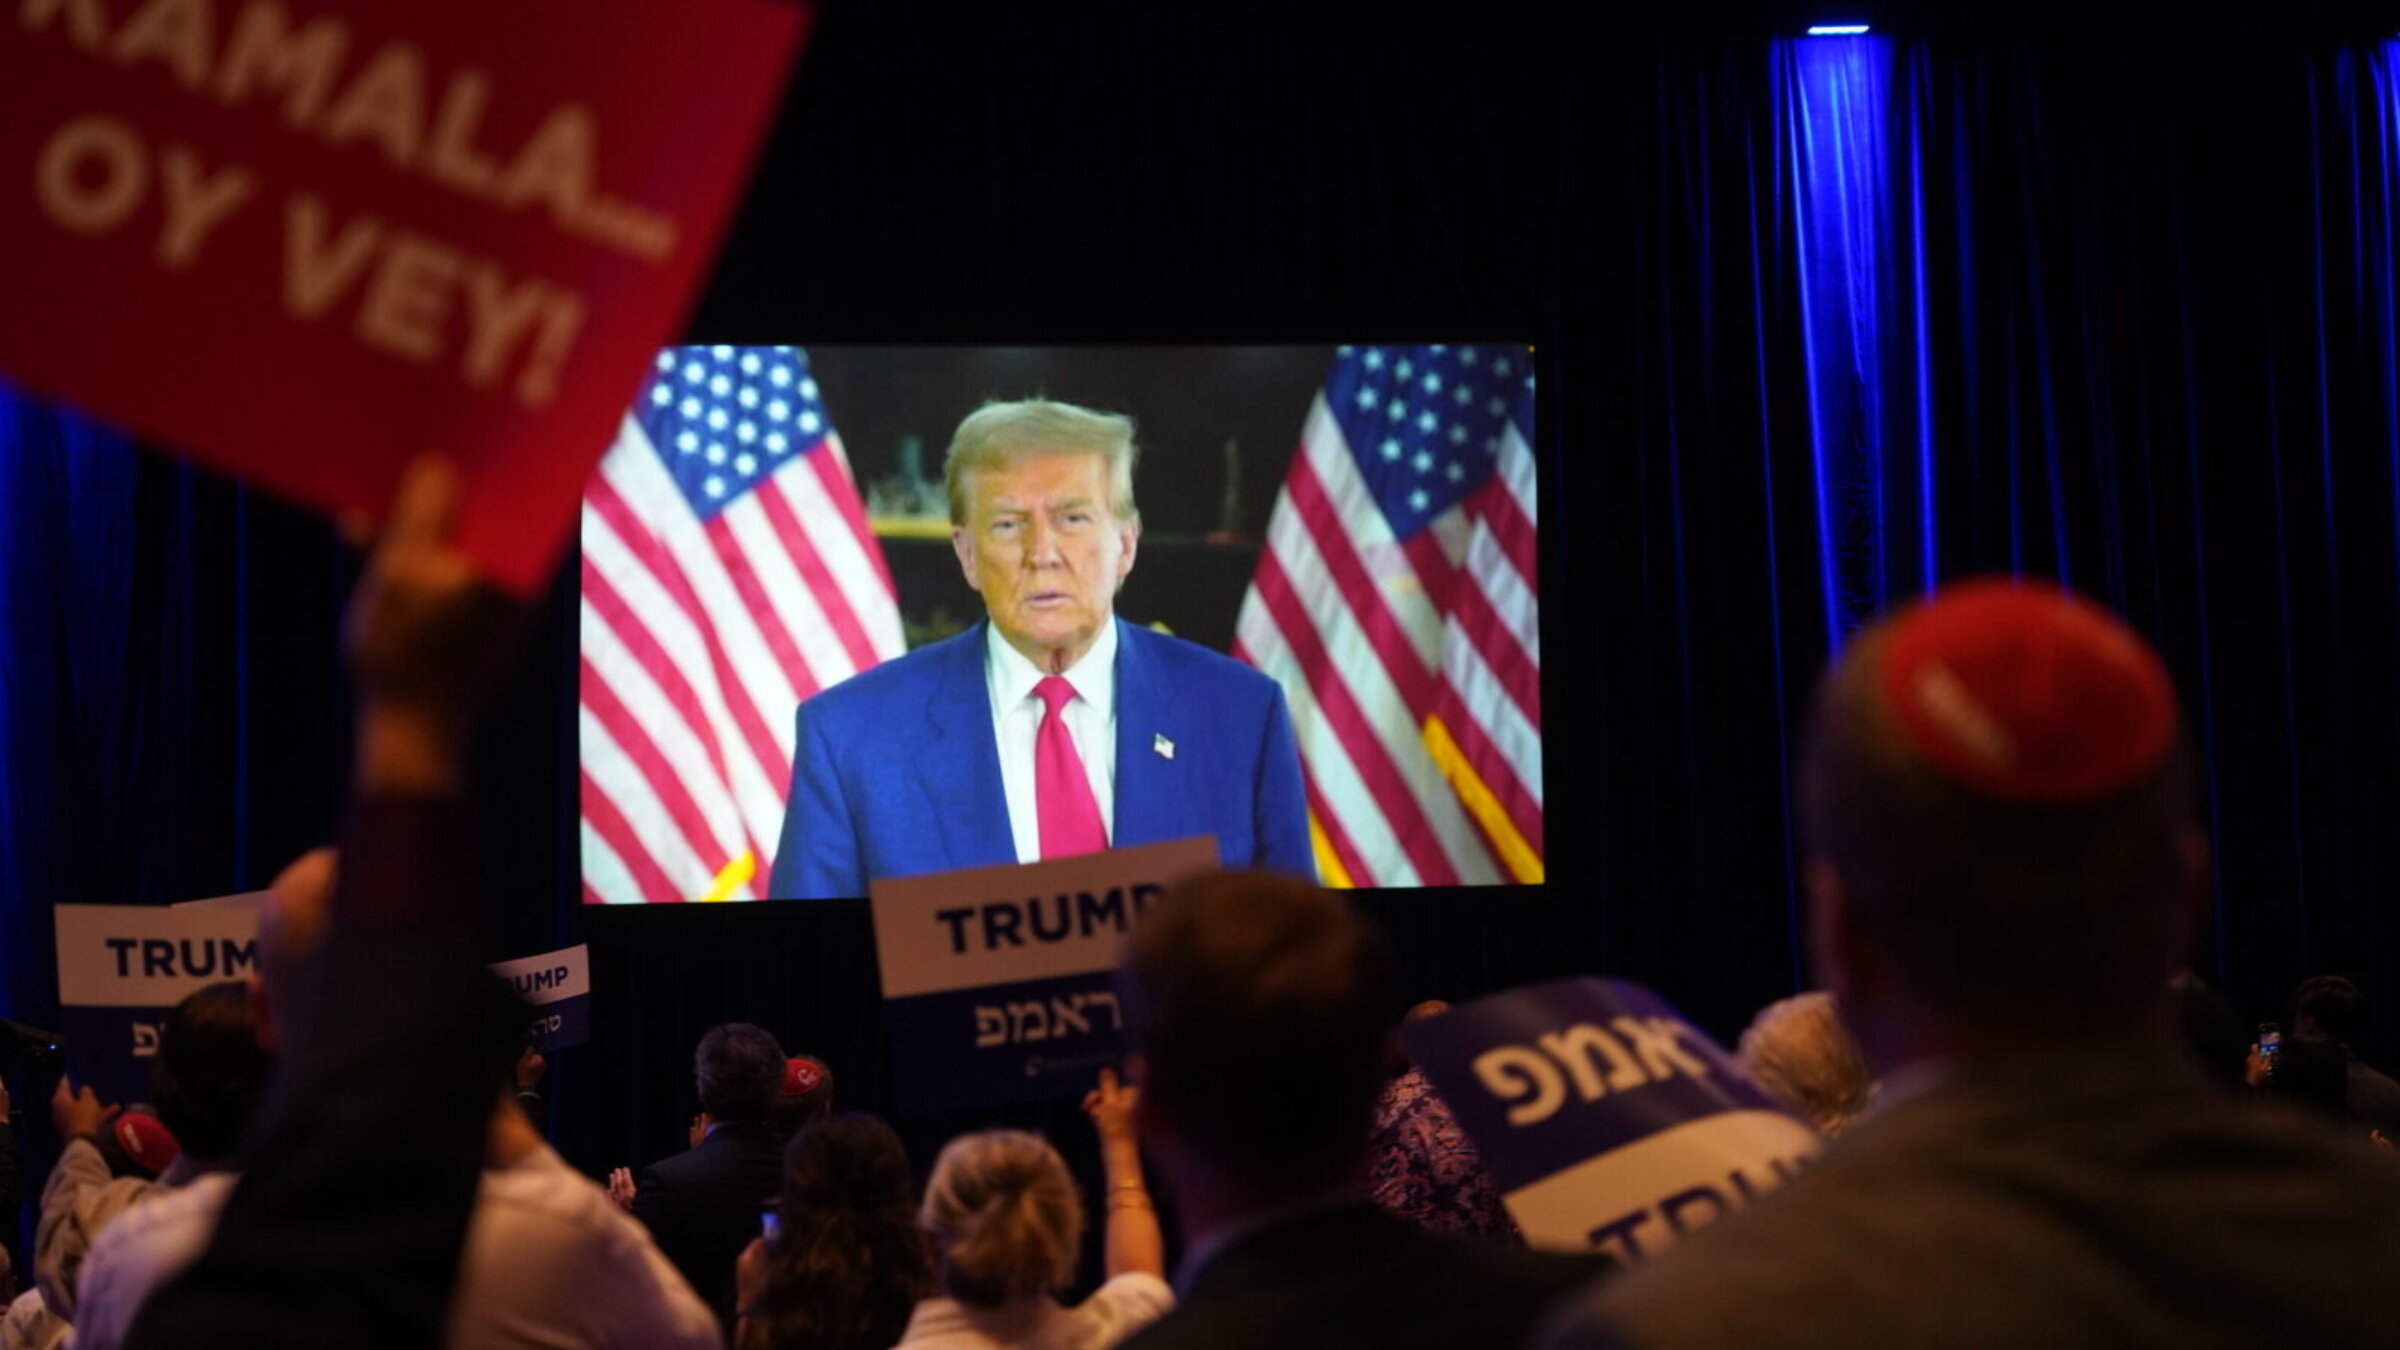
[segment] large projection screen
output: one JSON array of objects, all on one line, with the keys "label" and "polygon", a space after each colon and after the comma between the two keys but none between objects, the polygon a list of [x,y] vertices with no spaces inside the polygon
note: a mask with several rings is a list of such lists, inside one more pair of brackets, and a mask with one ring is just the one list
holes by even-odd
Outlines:
[{"label": "large projection screen", "polygon": [[[1009,732],[991,711],[1008,650],[1051,661],[1059,613],[1113,612],[1115,679],[1068,719],[1116,845],[1197,832],[1218,834],[1227,863],[1308,870],[1332,886],[1388,888],[1530,884],[1544,879],[1534,359],[1522,344],[1451,343],[1289,347],[680,347],[663,351],[588,488],[582,521],[579,705],[582,886],[587,902],[618,904],[857,896],[871,878],[1026,860],[1011,803],[1031,800],[1031,771],[1001,766]],[[1015,477],[1026,456],[966,477],[968,521],[954,524],[943,462],[962,420],[988,403],[1045,400],[1131,418],[1138,455],[1130,522],[1107,491],[1078,507],[1079,456],[1059,457],[1064,475]],[[1079,591],[1078,569],[1122,567],[1121,589]]]}]

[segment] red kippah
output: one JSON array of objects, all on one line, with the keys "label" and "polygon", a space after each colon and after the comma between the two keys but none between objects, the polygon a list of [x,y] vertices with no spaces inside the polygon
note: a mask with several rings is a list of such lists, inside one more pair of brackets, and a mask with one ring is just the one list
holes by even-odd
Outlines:
[{"label": "red kippah", "polygon": [[112,1127],[113,1136],[120,1149],[134,1164],[154,1176],[164,1171],[180,1154],[180,1144],[163,1122],[153,1115],[136,1112],[126,1112],[118,1116]]},{"label": "red kippah", "polygon": [[2101,608],[2048,582],[1986,577],[1947,587],[1895,623],[1879,672],[1881,690],[1910,746],[1939,774],[1986,796],[2019,804],[2066,806],[2095,800],[2130,786],[2162,763],[2173,743],[2179,713],[2172,684],[2156,653],[2120,621]]},{"label": "red kippah", "polygon": [[787,1063],[779,1096],[794,1097],[802,1096],[814,1090],[823,1082],[824,1072],[823,1067],[815,1061],[807,1058],[789,1058]]}]

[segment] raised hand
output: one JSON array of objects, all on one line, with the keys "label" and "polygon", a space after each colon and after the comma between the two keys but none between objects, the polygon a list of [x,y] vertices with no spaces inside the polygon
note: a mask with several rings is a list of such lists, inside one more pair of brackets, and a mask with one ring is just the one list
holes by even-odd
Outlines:
[{"label": "raised hand", "polygon": [[106,1126],[121,1110],[120,1106],[103,1104],[89,1086],[76,1090],[67,1075],[62,1074],[51,1100],[52,1120],[62,1140],[87,1135],[96,1140]]},{"label": "raised hand", "polygon": [[388,521],[369,558],[345,616],[344,641],[361,703],[359,773],[371,785],[455,790],[469,733],[512,658],[521,617],[520,608],[482,583],[471,560],[449,542],[458,509],[459,479],[448,461],[430,454],[413,461],[401,480]]},{"label": "raised hand", "polygon": [[1096,1131],[1103,1139],[1130,1139],[1134,1136],[1133,1113],[1139,1099],[1139,1088],[1121,1084],[1116,1069],[1104,1066],[1099,1072],[1098,1086],[1088,1092],[1083,1102],[1083,1110],[1093,1123]]}]

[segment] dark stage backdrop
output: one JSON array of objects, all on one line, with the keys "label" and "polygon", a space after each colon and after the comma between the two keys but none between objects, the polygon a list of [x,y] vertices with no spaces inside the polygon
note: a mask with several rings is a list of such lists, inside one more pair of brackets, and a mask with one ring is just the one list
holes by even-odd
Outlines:
[{"label": "dark stage backdrop", "polygon": [[[1542,359],[1550,882],[1541,892],[1372,896],[1405,946],[1410,996],[1462,996],[1576,970],[1646,981],[1722,1036],[1801,980],[1787,751],[1816,668],[1864,614],[1937,578],[2003,568],[2066,578],[2120,608],[2167,653],[2203,756],[2220,879],[2201,971],[2261,1018],[2304,973],[2349,970],[2381,1001],[2368,1052],[2392,1051],[2400,984],[2386,845],[2400,811],[2400,383],[2394,344],[2395,59],[2386,45],[2240,34],[2243,45],[2099,52],[1958,32],[1813,50],[1749,29],[1591,44],[1527,26],[1277,34],[1145,10],[1072,26],[995,5],[964,19],[861,4],[827,15],[692,334],[723,341],[1175,342],[1536,337]],[[60,900],[156,903],[253,887],[333,827],[347,751],[334,625],[354,565],[322,523],[14,397],[0,412],[0,1014],[54,1024],[49,905]],[[484,763],[496,956],[592,942],[597,1043],[558,1056],[550,1124],[571,1161],[595,1171],[680,1148],[693,1040],[712,1021],[745,1017],[834,1062],[849,1106],[889,1103],[864,905],[832,903],[588,913],[575,903],[572,593],[553,592]],[[958,1119],[906,1124],[921,1161]],[[1084,1138],[1068,1108],[1013,1116]],[[21,1108],[48,1090],[15,1078]]]}]

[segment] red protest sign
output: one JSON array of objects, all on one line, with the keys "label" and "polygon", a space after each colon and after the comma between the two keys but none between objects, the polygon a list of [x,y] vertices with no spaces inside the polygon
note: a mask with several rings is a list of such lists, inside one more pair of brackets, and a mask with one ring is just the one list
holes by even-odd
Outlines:
[{"label": "red protest sign", "polygon": [[647,362],[672,335],[721,233],[807,19],[803,10],[762,0],[520,0],[392,6],[353,0],[19,0],[0,44],[0,81],[12,108],[0,122],[0,370],[30,388],[320,508],[380,510],[406,459],[424,448],[450,453],[466,479],[460,541],[498,583],[521,593],[537,589],[574,519],[587,470],[609,443]]}]

